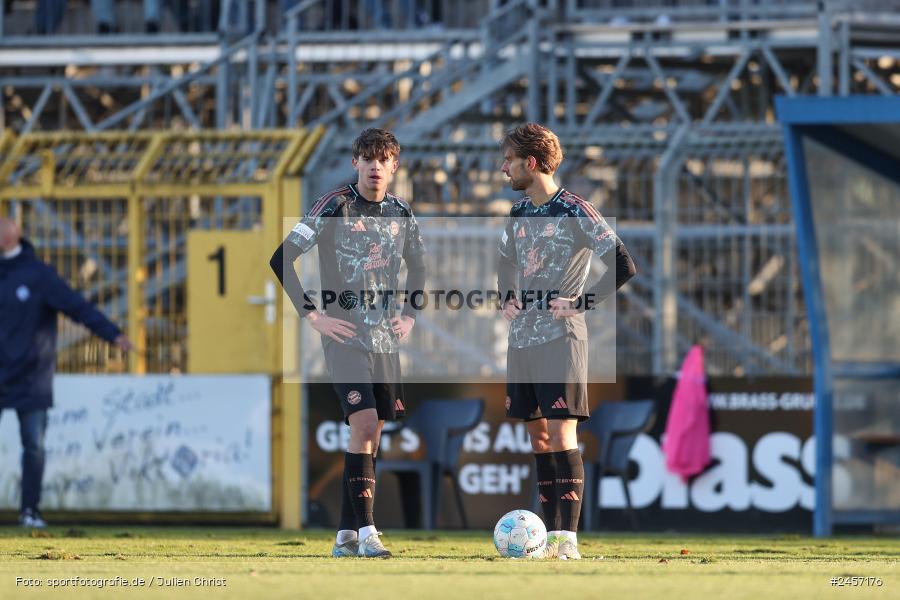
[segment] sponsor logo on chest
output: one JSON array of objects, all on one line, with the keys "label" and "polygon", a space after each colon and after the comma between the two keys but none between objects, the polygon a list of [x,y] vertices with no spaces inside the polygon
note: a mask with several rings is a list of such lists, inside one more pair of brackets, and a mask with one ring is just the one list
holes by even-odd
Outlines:
[{"label": "sponsor logo on chest", "polygon": [[367,271],[386,267],[388,263],[388,259],[383,256],[382,251],[382,245],[377,243],[370,244],[369,254],[366,260],[364,268]]},{"label": "sponsor logo on chest", "polygon": [[538,255],[538,251],[536,248],[532,248],[527,254],[526,263],[523,274],[526,278],[531,276],[543,268],[545,257]]}]

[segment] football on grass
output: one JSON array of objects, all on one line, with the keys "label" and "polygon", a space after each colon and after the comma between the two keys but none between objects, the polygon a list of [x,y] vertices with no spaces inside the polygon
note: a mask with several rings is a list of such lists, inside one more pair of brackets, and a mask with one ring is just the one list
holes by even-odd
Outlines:
[{"label": "football on grass", "polygon": [[516,558],[541,558],[544,554],[547,538],[546,526],[537,515],[527,510],[514,510],[503,515],[495,526],[493,538],[495,546],[502,557]]}]

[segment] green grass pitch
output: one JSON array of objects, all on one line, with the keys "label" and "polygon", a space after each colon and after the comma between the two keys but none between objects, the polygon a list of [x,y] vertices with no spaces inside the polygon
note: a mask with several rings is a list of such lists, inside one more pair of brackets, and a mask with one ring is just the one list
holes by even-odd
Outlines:
[{"label": "green grass pitch", "polygon": [[[774,598],[900,598],[900,541],[895,537],[841,537],[823,540],[800,536],[755,536],[652,534],[580,534],[581,561],[536,561],[501,559],[494,550],[489,532],[387,532],[384,540],[396,557],[390,560],[329,558],[333,534],[321,531],[284,531],[258,528],[60,527],[35,533],[12,527],[0,528],[0,599],[53,597],[66,598],[236,598],[258,600],[273,598],[363,598],[367,600],[411,598],[528,599],[626,598],[630,600],[691,598],[768,600]],[[73,579],[144,579],[144,587],[87,587]],[[832,578],[855,577],[873,578],[849,581],[850,585],[832,585]],[[50,589],[51,580],[69,578],[69,586]]]}]

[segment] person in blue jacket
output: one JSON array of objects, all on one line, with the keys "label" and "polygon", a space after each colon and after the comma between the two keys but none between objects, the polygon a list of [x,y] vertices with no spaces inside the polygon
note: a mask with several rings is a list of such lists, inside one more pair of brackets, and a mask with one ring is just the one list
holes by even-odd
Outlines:
[{"label": "person in blue jacket", "polygon": [[17,413],[23,450],[22,461],[21,525],[27,527],[46,527],[39,510],[44,464],[44,442],[48,410],[52,405],[52,382],[56,359],[57,313],[62,313],[126,352],[132,349],[132,344],[119,328],[63,281],[53,268],[38,259],[31,244],[22,238],[18,226],[10,219],[0,218],[0,415],[3,409],[14,409]]}]

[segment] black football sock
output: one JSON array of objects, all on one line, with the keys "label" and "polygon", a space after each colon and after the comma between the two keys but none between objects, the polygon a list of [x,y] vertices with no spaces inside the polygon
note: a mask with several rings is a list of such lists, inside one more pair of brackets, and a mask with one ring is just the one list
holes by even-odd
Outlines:
[{"label": "black football sock", "polygon": [[[374,514],[374,497],[375,485],[374,481],[377,481],[377,456],[374,452],[371,456],[372,456],[372,480],[373,478],[372,488],[373,496],[372,500],[373,516]],[[361,528],[365,525],[361,524],[360,523],[359,528]],[[374,516],[373,519],[374,522]]]},{"label": "black football sock", "polygon": [[347,452],[345,456],[345,469],[353,510],[356,517],[357,528],[361,529],[366,526],[374,526],[374,506],[375,474],[373,458],[372,454],[355,454]]},{"label": "black football sock", "polygon": [[539,499],[543,512],[546,528],[550,531],[560,530],[561,517],[559,507],[559,501],[556,482],[557,474],[556,458],[554,452],[535,453],[537,487],[539,494]]},{"label": "black football sock", "polygon": [[582,503],[584,488],[584,469],[581,455],[578,448],[554,453],[556,458],[557,468],[557,496],[560,502],[561,530],[577,532]]},{"label": "black football sock", "polygon": [[342,496],[340,520],[338,530],[349,530],[356,531],[358,528],[356,522],[356,516],[353,507],[353,503],[351,498],[346,466],[342,478]]}]

